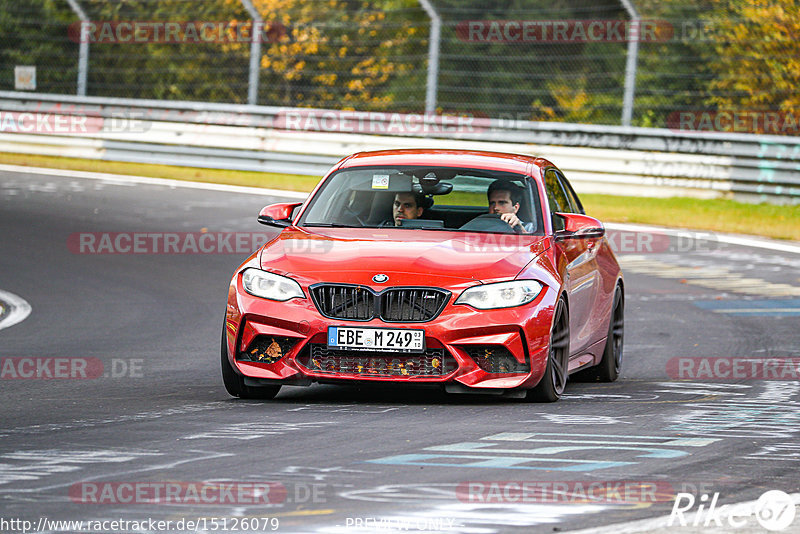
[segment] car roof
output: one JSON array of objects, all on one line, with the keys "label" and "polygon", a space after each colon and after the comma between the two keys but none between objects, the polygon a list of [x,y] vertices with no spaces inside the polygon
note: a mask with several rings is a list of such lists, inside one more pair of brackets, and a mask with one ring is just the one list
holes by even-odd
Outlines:
[{"label": "car roof", "polygon": [[339,169],[366,166],[416,165],[489,169],[524,174],[528,173],[528,165],[532,164],[543,167],[551,164],[546,160],[529,155],[473,150],[435,149],[400,149],[396,150],[373,151],[356,153],[342,161]]}]

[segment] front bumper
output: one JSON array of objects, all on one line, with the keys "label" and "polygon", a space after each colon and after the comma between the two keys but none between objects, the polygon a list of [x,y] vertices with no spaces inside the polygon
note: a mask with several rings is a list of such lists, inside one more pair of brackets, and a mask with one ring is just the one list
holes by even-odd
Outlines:
[{"label": "front bumper", "polygon": [[[254,297],[243,290],[236,276],[229,291],[226,319],[228,357],[233,367],[252,385],[271,383],[306,385],[315,382],[365,382],[409,384],[442,384],[475,391],[525,389],[535,387],[545,372],[550,330],[556,294],[553,289],[546,286],[533,302],[520,307],[494,310],[476,310],[466,305],[453,305],[455,294],[435,319],[421,323],[388,323],[378,319],[367,321],[351,321],[327,318],[321,315],[310,298],[276,302]],[[342,326],[425,329],[426,354],[328,350],[326,344],[328,326]]]}]

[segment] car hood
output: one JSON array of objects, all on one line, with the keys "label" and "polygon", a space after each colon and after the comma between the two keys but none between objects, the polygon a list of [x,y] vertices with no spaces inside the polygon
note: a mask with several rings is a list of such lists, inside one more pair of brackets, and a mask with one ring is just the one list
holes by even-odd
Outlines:
[{"label": "car hood", "polygon": [[483,282],[513,278],[533,259],[546,249],[548,240],[541,236],[523,236],[507,234],[484,234],[457,232],[390,229],[335,228],[313,229],[295,227],[286,229],[275,239],[264,245],[260,254],[260,265],[266,270],[291,276],[306,284],[328,282],[374,285],[372,278],[376,273],[389,275],[388,285],[433,285],[440,286],[479,281]]}]

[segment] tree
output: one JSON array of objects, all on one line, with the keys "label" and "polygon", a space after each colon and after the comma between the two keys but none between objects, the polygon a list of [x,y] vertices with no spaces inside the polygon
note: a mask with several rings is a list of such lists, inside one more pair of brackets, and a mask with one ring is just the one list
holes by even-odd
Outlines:
[{"label": "tree", "polygon": [[157,2],[84,2],[88,17],[97,24],[127,22],[135,23],[170,22],[181,24],[183,29],[180,39],[169,41],[157,37],[155,33],[144,33],[149,37],[137,42],[114,39],[102,39],[90,44],[88,93],[94,95],[171,100],[187,100],[244,103],[247,99],[248,65],[248,48],[233,49],[226,46],[224,39],[193,39],[185,30],[199,28],[202,23],[227,23],[248,19],[239,0],[209,1],[161,0]]},{"label": "tree", "polygon": [[387,109],[412,110],[419,107],[419,99],[409,106],[408,92],[424,97],[424,85],[409,88],[406,76],[424,69],[422,63],[426,56],[417,52],[423,27],[427,33],[427,25],[420,20],[424,15],[415,0],[383,0],[370,2],[358,0],[330,0],[309,2],[305,0],[255,0],[254,4],[264,19],[266,26],[285,29],[274,33],[276,39],[269,39],[262,50],[260,103],[296,106],[354,109]]},{"label": "tree", "polygon": [[37,67],[37,91],[54,93],[75,94],[77,87],[78,44],[68,41],[66,27],[75,18],[66,4],[53,0],[29,0],[25,2],[19,2],[15,0],[0,0],[0,89],[14,91],[14,65],[32,65]]},{"label": "tree", "polygon": [[489,38],[490,32],[471,34],[464,28],[472,22],[482,23],[486,29],[495,24],[504,29],[506,22],[551,24],[558,22],[584,26],[594,20],[624,20],[624,13],[619,3],[578,0],[555,2],[551,0],[504,0],[492,3],[457,0],[434,0],[445,21],[441,58],[440,103],[446,109],[462,109],[485,113],[490,116],[528,120],[587,122],[614,124],[620,121],[623,90],[626,46],[619,42],[590,42],[586,39],[536,39],[543,33],[535,33],[532,39]]},{"label": "tree", "polygon": [[800,33],[800,4],[792,0],[757,0],[746,2],[726,0],[712,0],[713,9],[704,18],[710,31],[710,40],[712,47],[709,54],[710,67],[715,76],[709,83],[711,94],[707,99],[708,103],[730,110],[800,112],[800,50],[797,38]]},{"label": "tree", "polygon": [[709,82],[714,76],[711,67],[714,61],[708,52],[710,48],[702,16],[711,9],[710,0],[700,0],[696,2],[665,2],[661,0],[637,0],[636,6],[641,18],[665,23],[669,29],[656,42],[640,42],[633,121],[636,126],[653,127],[667,127],[671,117],[684,110],[696,111],[709,93]]}]

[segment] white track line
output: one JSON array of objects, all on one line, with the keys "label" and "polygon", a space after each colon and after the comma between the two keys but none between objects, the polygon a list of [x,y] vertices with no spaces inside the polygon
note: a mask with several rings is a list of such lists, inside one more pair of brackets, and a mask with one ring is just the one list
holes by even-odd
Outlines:
[{"label": "white track line", "polygon": [[[259,195],[279,196],[303,200],[308,197],[308,193],[294,191],[259,188],[177,180],[81,171],[76,171],[0,164],[0,171],[38,174],[59,177],[82,178],[109,181],[124,184],[139,184],[167,186],[173,188],[187,188]],[[738,235],[717,233],[705,230],[686,230],[646,225],[608,223],[606,227],[613,230],[648,232],[658,232],[668,235],[678,236],[710,241],[791,253],[800,255],[800,242],[784,241]]]},{"label": "white track line", "polygon": [[0,289],[0,301],[10,309],[9,313],[4,318],[0,319],[0,330],[4,329],[21,322],[28,317],[32,309],[30,305],[25,300],[18,296]]}]

